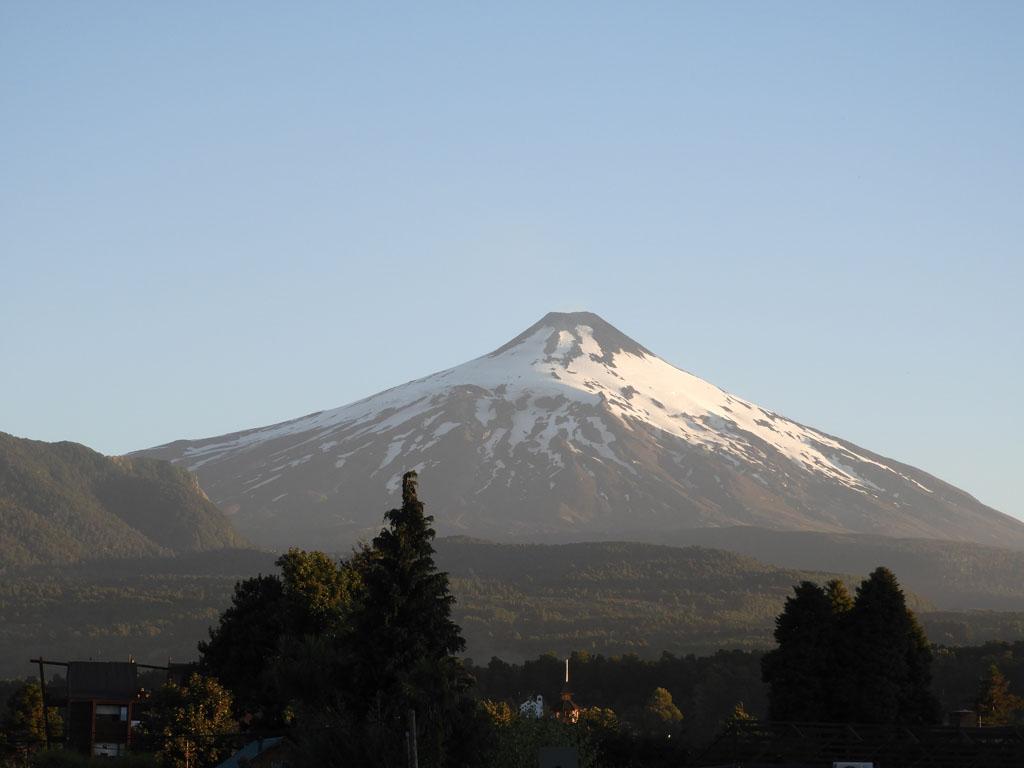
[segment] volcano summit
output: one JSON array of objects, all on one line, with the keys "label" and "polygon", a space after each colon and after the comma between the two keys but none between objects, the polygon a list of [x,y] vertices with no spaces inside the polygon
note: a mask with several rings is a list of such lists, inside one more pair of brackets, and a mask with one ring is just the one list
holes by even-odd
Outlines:
[{"label": "volcano summit", "polygon": [[254,541],[275,548],[296,545],[338,550],[379,529],[384,499],[398,494],[402,472],[417,468],[440,534],[460,533],[500,540],[577,540],[679,532],[694,528],[746,525],[785,530],[808,530],[946,539],[1024,548],[1024,525],[932,476],[787,419],[677,369],[593,313],[552,313],[490,354],[348,405],[275,425],[203,440],[179,441],[144,451],[195,471],[206,493],[231,515],[240,532]]}]

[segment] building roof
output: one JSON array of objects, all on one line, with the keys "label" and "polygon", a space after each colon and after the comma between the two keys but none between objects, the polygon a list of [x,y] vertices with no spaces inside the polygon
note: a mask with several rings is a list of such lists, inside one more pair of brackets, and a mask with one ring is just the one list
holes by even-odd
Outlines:
[{"label": "building roof", "polygon": [[87,662],[69,662],[67,676],[68,696],[70,700],[104,700],[129,701],[135,698],[139,690],[137,668],[133,662]]},{"label": "building roof", "polygon": [[223,762],[216,767],[218,768],[241,768],[242,762],[250,760],[276,747],[283,741],[283,737],[271,737],[252,741],[247,744],[240,750]]}]

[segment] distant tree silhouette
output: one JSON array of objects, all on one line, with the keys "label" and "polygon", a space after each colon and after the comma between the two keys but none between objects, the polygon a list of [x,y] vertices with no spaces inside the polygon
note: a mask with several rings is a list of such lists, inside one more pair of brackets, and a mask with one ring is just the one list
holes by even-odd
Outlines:
[{"label": "distant tree silhouette", "polygon": [[775,638],[779,646],[765,655],[762,661],[763,680],[769,685],[769,718],[775,720],[815,721],[825,719],[828,713],[829,688],[833,683],[832,649],[836,636],[836,615],[831,598],[821,586],[805,580],[794,588],[794,596],[787,599],[783,611],[776,619]]},{"label": "distant tree silhouette", "polygon": [[472,682],[455,656],[466,647],[459,628],[450,617],[454,599],[449,590],[447,573],[439,572],[434,563],[432,517],[426,515],[418,494],[418,475],[412,471],[403,476],[402,506],[385,513],[387,525],[373,541],[363,574],[363,600],[353,619],[354,688],[360,691],[365,700],[373,702],[374,713],[379,720],[402,720],[409,709],[417,711],[421,765],[444,765],[452,745],[449,732],[461,717],[474,709],[466,694]]},{"label": "distant tree silhouette", "polygon": [[940,707],[930,689],[932,654],[927,638],[912,612],[907,608],[905,597],[893,573],[880,566],[857,589],[854,604],[841,623],[841,629],[847,641],[844,648],[848,655],[843,661],[840,689],[849,704],[846,719],[871,723],[935,723],[940,719]]},{"label": "distant tree silhouette", "polygon": [[467,695],[472,681],[455,655],[466,647],[459,628],[451,619],[452,598],[447,577],[434,565],[431,521],[418,497],[416,472],[403,476],[402,506],[385,513],[386,526],[369,546],[349,562],[359,577],[341,631],[302,648],[308,662],[286,670],[284,676],[294,681],[308,679],[299,701],[297,735],[299,765],[349,764],[353,765],[406,766],[408,712],[415,712],[419,765],[426,768],[472,764],[480,730],[494,713],[485,712]]},{"label": "distant tree silhouette", "polygon": [[763,680],[769,685],[769,717],[784,720],[883,723],[937,723],[940,707],[930,690],[932,654],[925,635],[908,607],[894,574],[881,566],[860,584],[852,601],[843,583],[833,580],[824,589],[810,581],[799,584],[775,623],[778,647],[764,656],[762,663]]}]

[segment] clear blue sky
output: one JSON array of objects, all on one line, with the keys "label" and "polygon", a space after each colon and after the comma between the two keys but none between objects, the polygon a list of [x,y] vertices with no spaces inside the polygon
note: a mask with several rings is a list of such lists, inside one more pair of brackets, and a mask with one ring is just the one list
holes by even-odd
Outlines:
[{"label": "clear blue sky", "polygon": [[347,402],[492,350],[550,310],[591,309],[673,363],[760,404],[936,474],[1008,513],[1023,517],[1024,395],[1024,2],[411,3],[66,3],[5,0],[0,18],[0,430],[44,440],[72,439],[110,454],[269,423]]}]

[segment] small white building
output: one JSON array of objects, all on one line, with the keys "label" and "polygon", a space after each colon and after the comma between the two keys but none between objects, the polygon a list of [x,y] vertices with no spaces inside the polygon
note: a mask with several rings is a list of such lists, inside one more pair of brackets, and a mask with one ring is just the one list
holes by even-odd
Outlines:
[{"label": "small white building", "polygon": [[543,696],[538,694],[535,698],[529,699],[520,704],[519,709],[520,715],[524,717],[529,717],[537,719],[541,719],[544,715],[544,701]]}]

